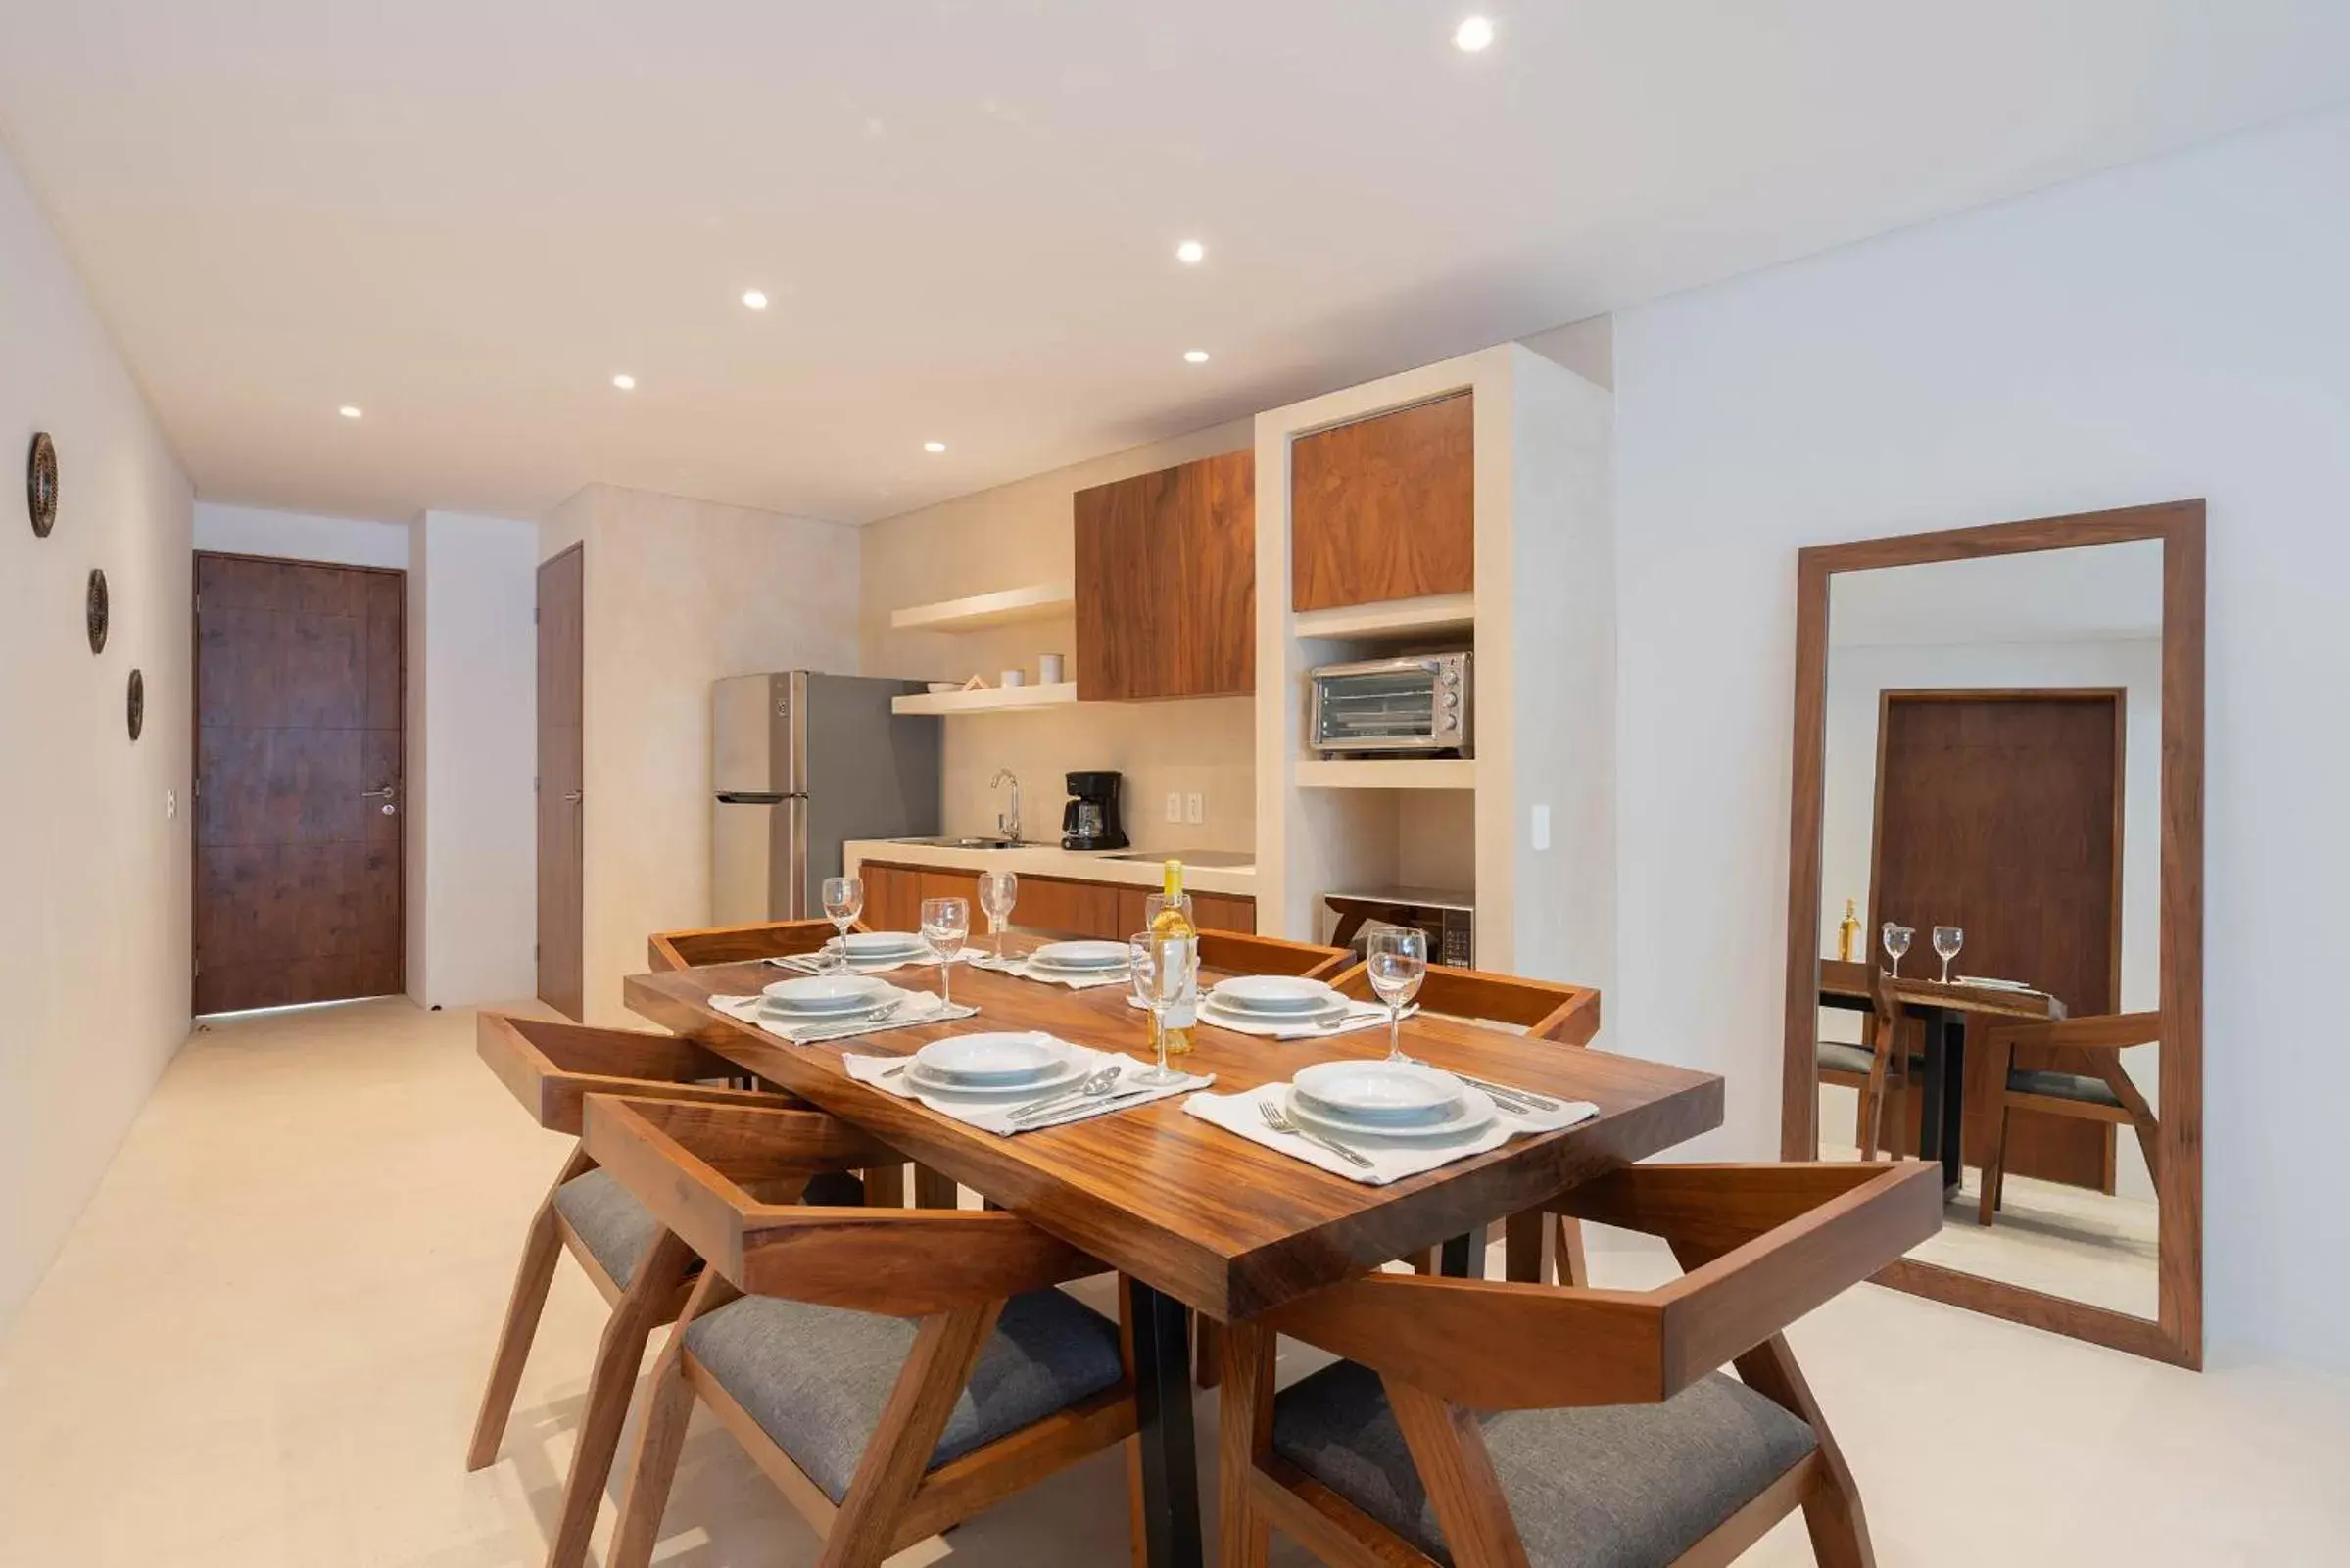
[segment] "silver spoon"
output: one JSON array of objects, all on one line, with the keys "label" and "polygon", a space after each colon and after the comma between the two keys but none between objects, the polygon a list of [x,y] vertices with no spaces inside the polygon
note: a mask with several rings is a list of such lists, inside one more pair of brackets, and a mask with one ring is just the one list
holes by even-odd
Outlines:
[{"label": "silver spoon", "polygon": [[1100,1097],[1111,1092],[1123,1070],[1123,1064],[1112,1064],[1091,1074],[1076,1087],[1056,1092],[1022,1104],[1009,1113],[1009,1120],[1022,1120],[1040,1114],[1048,1114],[1062,1107],[1063,1102],[1073,1102],[1080,1099]]}]

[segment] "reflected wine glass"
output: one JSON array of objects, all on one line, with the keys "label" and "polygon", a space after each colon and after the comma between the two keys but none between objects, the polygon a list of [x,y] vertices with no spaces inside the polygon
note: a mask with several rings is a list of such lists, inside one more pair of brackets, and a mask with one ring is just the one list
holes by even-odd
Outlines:
[{"label": "reflected wine glass", "polygon": [[951,1007],[951,967],[969,932],[970,909],[968,900],[957,896],[923,900],[920,908],[921,931],[926,943],[937,960],[940,971],[940,997],[943,1004]]},{"label": "reflected wine glass", "polygon": [[1934,952],[1942,960],[1942,983],[1950,983],[1949,966],[1961,949],[1964,939],[1963,928],[1951,926],[1938,926],[1933,928],[1931,939]]},{"label": "reflected wine glass", "polygon": [[997,870],[981,873],[978,885],[982,907],[988,919],[990,931],[994,938],[994,958],[999,965],[1005,961],[1004,936],[1006,926],[1016,904],[1018,888],[1017,876],[1014,872]]},{"label": "reflected wine glass", "polygon": [[1427,964],[1425,932],[1398,927],[1375,930],[1369,938],[1367,967],[1372,989],[1389,1008],[1390,1047],[1388,1062],[1406,1061],[1400,1042],[1401,1010],[1415,998],[1424,978]]},{"label": "reflected wine glass", "polygon": [[862,914],[864,895],[861,879],[854,877],[826,878],[822,885],[822,901],[827,917],[837,928],[838,938],[834,945],[836,962],[829,967],[842,973],[852,967],[845,940],[848,927]]},{"label": "reflected wine glass", "polygon": [[1185,1075],[1169,1068],[1165,1015],[1182,999],[1197,978],[1196,941],[1186,938],[1164,938],[1147,931],[1128,937],[1128,970],[1135,998],[1150,1012],[1156,1066],[1135,1076],[1133,1083],[1157,1087],[1182,1082]]},{"label": "reflected wine glass", "polygon": [[1914,935],[1912,928],[1888,921],[1883,926],[1881,934],[1883,945],[1892,962],[1891,974],[1898,979],[1900,959],[1909,951]]}]

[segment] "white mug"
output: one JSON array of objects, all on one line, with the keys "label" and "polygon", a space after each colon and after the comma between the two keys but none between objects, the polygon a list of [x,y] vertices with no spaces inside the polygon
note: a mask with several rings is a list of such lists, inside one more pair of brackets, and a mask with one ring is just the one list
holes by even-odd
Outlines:
[{"label": "white mug", "polygon": [[1048,685],[1059,684],[1064,680],[1063,656],[1057,653],[1046,653],[1039,656],[1038,680],[1040,684]]},{"label": "white mug", "polygon": [[1015,668],[1001,671],[1000,686],[1005,689],[1019,688],[1025,685],[1026,678],[1023,670]]}]

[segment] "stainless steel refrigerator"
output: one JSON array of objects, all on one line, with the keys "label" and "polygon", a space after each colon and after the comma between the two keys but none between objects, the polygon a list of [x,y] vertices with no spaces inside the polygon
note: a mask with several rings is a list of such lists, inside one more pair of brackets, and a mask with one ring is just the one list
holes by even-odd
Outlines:
[{"label": "stainless steel refrigerator", "polygon": [[720,925],[821,916],[821,880],[841,873],[845,840],[935,835],[940,832],[942,732],[938,717],[894,715],[890,699],[926,689],[920,682],[793,672],[728,678],[712,684],[713,765],[712,920]]}]

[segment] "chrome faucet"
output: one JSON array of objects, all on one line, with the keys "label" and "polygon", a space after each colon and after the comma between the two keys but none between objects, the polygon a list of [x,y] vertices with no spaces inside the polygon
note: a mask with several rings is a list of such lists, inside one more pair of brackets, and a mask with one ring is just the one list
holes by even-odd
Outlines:
[{"label": "chrome faucet", "polygon": [[989,786],[991,790],[1009,783],[1011,789],[1009,814],[998,812],[997,829],[1001,837],[1017,842],[1021,836],[1021,801],[1019,780],[1009,769],[1000,769],[991,781]]}]

